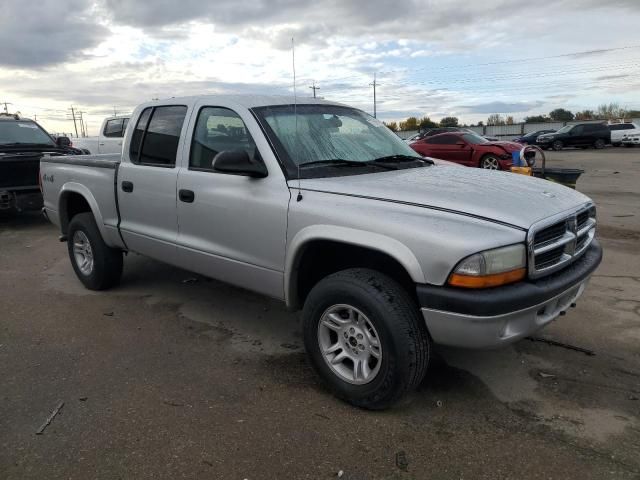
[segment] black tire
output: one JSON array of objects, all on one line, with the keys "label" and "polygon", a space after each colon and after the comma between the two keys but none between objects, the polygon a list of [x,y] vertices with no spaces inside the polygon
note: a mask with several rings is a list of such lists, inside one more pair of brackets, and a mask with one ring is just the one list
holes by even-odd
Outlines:
[{"label": "black tire", "polygon": [[[431,348],[431,342],[424,322],[415,303],[403,287],[389,277],[374,270],[354,268],[342,271],[328,276],[315,285],[306,299],[303,310],[303,332],[305,347],[312,365],[331,391],[338,397],[358,407],[375,410],[387,409],[419,384],[426,374]],[[348,305],[354,307],[364,314],[376,330],[382,353],[378,373],[367,383],[356,385],[344,380],[330,368],[321,350],[319,338],[319,325],[324,313],[330,308],[337,305]]]},{"label": "black tire", "polygon": [[[69,224],[67,232],[67,243],[70,260],[76,274],[85,287],[91,290],[104,290],[119,284],[123,268],[123,258],[122,251],[106,245],[99,231],[92,213],[81,213],[74,216]],[[93,260],[93,265],[89,273],[83,273],[74,252],[74,238],[76,238],[76,232],[82,232],[88,240]]]},{"label": "black tire", "polygon": [[556,140],[552,143],[552,147],[554,151],[559,151],[563,149],[564,147],[564,143],[560,140]]},{"label": "black tire", "polygon": [[597,139],[596,139],[594,143],[594,148],[597,149],[601,149],[605,148],[606,142],[601,138]]},{"label": "black tire", "polygon": [[617,143],[612,143],[612,146],[615,147],[619,147],[623,144],[620,142],[615,142]]}]

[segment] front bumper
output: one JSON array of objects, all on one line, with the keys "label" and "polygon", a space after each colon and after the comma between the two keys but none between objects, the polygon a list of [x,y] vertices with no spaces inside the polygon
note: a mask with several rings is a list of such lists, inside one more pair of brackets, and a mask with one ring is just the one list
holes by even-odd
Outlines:
[{"label": "front bumper", "polygon": [[497,288],[478,290],[469,290],[457,288],[420,285],[417,290],[423,316],[433,341],[438,344],[469,348],[494,348],[509,344],[528,336],[548,324],[571,307],[584,291],[591,275],[602,261],[602,249],[595,239],[583,256],[568,267],[556,273],[535,281],[525,281]]},{"label": "front bumper", "polygon": [[621,141],[622,144],[629,145],[640,145],[640,136],[634,136],[632,137],[624,137]]}]

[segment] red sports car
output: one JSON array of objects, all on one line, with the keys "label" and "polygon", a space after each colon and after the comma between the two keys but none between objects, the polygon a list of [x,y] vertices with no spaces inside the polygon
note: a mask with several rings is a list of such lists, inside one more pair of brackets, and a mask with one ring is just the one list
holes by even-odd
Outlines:
[{"label": "red sports car", "polygon": [[512,165],[512,152],[519,151],[523,146],[513,142],[503,141],[490,141],[480,136],[471,133],[459,132],[450,132],[427,137],[411,143],[410,147],[423,156],[445,160],[468,166],[497,170],[509,170]]}]

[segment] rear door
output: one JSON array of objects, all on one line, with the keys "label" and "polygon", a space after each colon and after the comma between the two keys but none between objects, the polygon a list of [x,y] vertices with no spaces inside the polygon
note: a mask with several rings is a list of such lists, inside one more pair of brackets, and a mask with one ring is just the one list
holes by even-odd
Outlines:
[{"label": "rear door", "polygon": [[276,164],[265,162],[269,171],[266,178],[256,178],[213,171],[212,162],[217,153],[224,151],[244,150],[256,161],[263,161],[260,151],[271,156],[271,151],[255,120],[245,109],[239,110],[245,114],[244,118],[235,110],[221,106],[202,104],[190,122],[188,137],[190,142],[188,158],[186,154],[178,178],[178,220],[179,226],[178,253],[182,267],[277,298],[283,298],[283,277],[286,240],[287,215],[290,193],[281,169]]},{"label": "rear door", "polygon": [[139,116],[130,140],[123,154],[123,161],[119,167],[117,188],[121,219],[120,228],[127,247],[131,250],[175,264],[177,230],[176,189],[177,176],[176,157],[181,150],[187,107],[183,105],[164,105],[145,108]]}]

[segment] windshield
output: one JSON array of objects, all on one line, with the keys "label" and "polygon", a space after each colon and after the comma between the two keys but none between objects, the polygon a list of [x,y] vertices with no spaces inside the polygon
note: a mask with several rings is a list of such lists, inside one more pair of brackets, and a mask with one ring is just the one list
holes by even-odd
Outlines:
[{"label": "windshield", "polygon": [[570,131],[573,127],[573,125],[566,125],[557,131],[556,133],[566,133]]},{"label": "windshield", "polygon": [[31,121],[6,121],[0,121],[0,145],[15,144],[35,144],[55,146],[55,144],[49,135],[44,131],[35,123]]},{"label": "windshield", "polygon": [[489,143],[489,141],[483,137],[480,136],[475,134],[464,134],[463,136],[464,140],[471,144],[478,144]]},{"label": "windshield", "polygon": [[[301,167],[300,177],[309,176],[308,172],[302,170],[305,164],[321,165],[331,169],[330,175],[344,175],[342,171],[338,173],[332,169],[332,162],[342,161],[343,166],[347,161],[353,167],[389,157],[405,157],[412,167],[423,166],[422,158],[395,134],[379,121],[361,111],[353,108],[319,104],[321,105],[298,105],[294,116],[294,105],[262,107],[253,110],[261,119],[267,133],[290,177],[297,178],[298,165]],[[370,173],[370,170],[362,168],[351,168],[347,174]],[[322,172],[325,177],[327,172]]]}]

